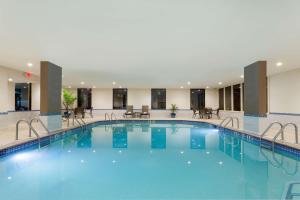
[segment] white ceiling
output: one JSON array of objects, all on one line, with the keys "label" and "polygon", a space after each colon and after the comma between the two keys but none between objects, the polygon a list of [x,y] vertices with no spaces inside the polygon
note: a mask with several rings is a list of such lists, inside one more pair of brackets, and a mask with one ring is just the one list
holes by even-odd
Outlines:
[{"label": "white ceiling", "polygon": [[[79,86],[81,81],[85,81],[85,86],[112,87],[112,81],[117,81],[116,85],[131,88],[156,87],[178,88],[182,85],[187,88],[187,81],[192,81],[191,87],[218,87],[218,82],[222,81],[224,85],[241,81],[240,76],[243,72],[243,67],[258,60],[267,60],[269,74],[300,67],[300,0],[294,0],[121,0],[0,0],[0,65],[25,71],[26,70],[39,74],[39,61],[48,60],[63,67],[64,85]],[[279,61],[284,62],[283,66],[279,68],[274,64]],[[30,69],[26,66],[26,62],[31,62],[35,65]]]}]

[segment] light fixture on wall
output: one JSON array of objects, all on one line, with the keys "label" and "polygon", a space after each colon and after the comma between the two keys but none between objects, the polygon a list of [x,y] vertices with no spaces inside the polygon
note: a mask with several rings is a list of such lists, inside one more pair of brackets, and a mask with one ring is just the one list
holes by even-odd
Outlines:
[{"label": "light fixture on wall", "polygon": [[71,87],[73,86],[68,86],[69,89],[73,88]]},{"label": "light fixture on wall", "polygon": [[8,78],[8,82],[13,82],[13,79],[12,78]]},{"label": "light fixture on wall", "polygon": [[207,86],[206,85],[206,89],[209,89],[211,87]]},{"label": "light fixture on wall", "polygon": [[281,62],[277,62],[276,65],[278,67],[280,67],[284,64]]},{"label": "light fixture on wall", "polygon": [[182,89],[185,87],[181,86],[179,87]]},{"label": "light fixture on wall", "polygon": [[91,87],[94,89],[97,87],[95,86]]},{"label": "light fixture on wall", "polygon": [[114,81],[111,83],[114,85],[116,85],[116,82]]},{"label": "light fixture on wall", "polygon": [[122,86],[119,86],[119,88],[122,88]]},{"label": "light fixture on wall", "polygon": [[33,64],[30,62],[28,62],[27,65],[27,67],[31,67],[29,68],[33,67]]},{"label": "light fixture on wall", "polygon": [[244,76],[243,74],[239,76],[241,77],[239,78],[242,78],[243,80]]},{"label": "light fixture on wall", "polygon": [[191,85],[191,82],[189,81],[188,80],[187,85]]},{"label": "light fixture on wall", "polygon": [[222,82],[218,82],[219,86],[220,85],[224,84]]},{"label": "light fixture on wall", "polygon": [[86,83],[83,81],[79,83],[82,85],[84,85]]}]

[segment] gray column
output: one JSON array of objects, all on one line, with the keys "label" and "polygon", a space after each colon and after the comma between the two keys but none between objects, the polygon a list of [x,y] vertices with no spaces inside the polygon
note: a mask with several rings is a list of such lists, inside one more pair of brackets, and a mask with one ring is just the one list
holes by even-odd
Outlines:
[{"label": "gray column", "polygon": [[41,118],[48,128],[50,130],[55,130],[61,128],[62,124],[61,119],[61,99],[62,77],[62,68],[50,62],[46,61],[41,61],[40,66],[40,96],[41,94],[40,101],[40,112]]},{"label": "gray column", "polygon": [[244,93],[245,95],[244,99],[245,103],[244,107],[245,115],[251,116],[264,117],[266,116],[267,112],[267,65],[266,61],[258,61],[244,68],[244,73],[245,89]]},{"label": "gray column", "polygon": [[252,131],[259,133],[262,131],[260,127],[261,127],[261,121],[262,117],[267,117],[267,61],[258,61],[244,68],[244,125],[244,129]]}]

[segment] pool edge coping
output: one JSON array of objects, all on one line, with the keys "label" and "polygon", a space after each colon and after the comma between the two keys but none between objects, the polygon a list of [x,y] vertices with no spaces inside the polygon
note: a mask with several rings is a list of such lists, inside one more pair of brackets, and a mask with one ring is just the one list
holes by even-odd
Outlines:
[{"label": "pool edge coping", "polygon": [[[62,136],[69,131],[83,128],[80,126],[74,126],[65,128],[64,128],[50,132],[48,135],[44,135],[39,138],[26,139],[16,143],[12,143],[5,145],[0,148],[0,158],[2,158],[20,151],[28,149],[35,144],[38,144],[42,142],[46,139],[50,139],[51,137]],[[272,140],[268,138],[262,138],[254,132],[227,127],[223,127],[216,123],[208,121],[202,120],[198,120],[180,119],[118,119],[116,120],[99,120],[91,122],[87,122],[85,126],[89,126],[95,124],[103,122],[112,123],[110,122],[127,121],[179,121],[184,122],[201,123],[205,123],[216,126],[216,127],[226,129],[232,131],[233,133],[237,132],[243,136],[249,136],[258,140],[262,143],[272,143]],[[298,159],[300,156],[300,146],[293,145],[292,143],[288,143],[279,140],[274,143],[274,148],[282,146],[283,150],[287,153],[292,153],[286,150],[290,149],[293,153],[295,150]],[[20,147],[25,146],[22,148]]]}]

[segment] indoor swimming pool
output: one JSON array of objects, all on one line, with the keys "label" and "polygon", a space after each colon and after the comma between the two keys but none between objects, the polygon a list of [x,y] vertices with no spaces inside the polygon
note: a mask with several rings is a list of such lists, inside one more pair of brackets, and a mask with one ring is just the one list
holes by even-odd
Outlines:
[{"label": "indoor swimming pool", "polygon": [[183,199],[270,199],[295,198],[300,191],[300,181],[299,162],[296,157],[275,153],[254,143],[251,138],[246,138],[227,129],[222,129],[207,123],[180,121],[121,121],[110,124],[98,123],[87,126],[86,130],[76,129],[69,132],[59,139],[40,149],[26,150],[1,158],[0,163],[0,199],[6,200],[39,200],[56,200],[69,199],[76,200],[121,199],[166,199],[170,200]]}]

